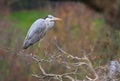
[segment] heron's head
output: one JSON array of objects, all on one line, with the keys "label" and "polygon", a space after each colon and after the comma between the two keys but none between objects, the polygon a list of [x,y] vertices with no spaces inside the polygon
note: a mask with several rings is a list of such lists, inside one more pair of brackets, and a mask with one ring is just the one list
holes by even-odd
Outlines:
[{"label": "heron's head", "polygon": [[45,17],[45,20],[52,21],[61,21],[63,19],[55,17],[51,15],[49,15]]},{"label": "heron's head", "polygon": [[53,21],[58,21],[56,20],[61,21],[62,19],[55,17],[51,15],[49,15],[45,17],[45,21],[47,26],[49,29],[53,27],[55,22]]}]

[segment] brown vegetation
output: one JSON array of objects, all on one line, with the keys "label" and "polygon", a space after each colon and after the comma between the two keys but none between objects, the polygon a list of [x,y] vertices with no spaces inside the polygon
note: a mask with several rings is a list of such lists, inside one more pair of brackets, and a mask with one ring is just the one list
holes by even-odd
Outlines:
[{"label": "brown vegetation", "polygon": [[[60,45],[60,47],[74,56],[80,57],[84,56],[80,53],[81,48],[82,50],[83,48],[86,52],[86,56],[90,59],[90,61],[95,69],[95,70],[100,77],[106,78],[107,77],[103,75],[107,73],[107,67],[106,67],[112,56],[112,59],[119,59],[119,52],[120,54],[119,47],[119,32],[114,30],[110,28],[110,26],[105,23],[104,22],[104,18],[101,14],[97,13],[87,6],[81,3],[71,2],[63,2],[60,4],[55,6],[54,8],[51,6],[46,7],[45,10],[47,10],[57,17],[60,17],[64,20],[61,22],[57,22],[54,28],[49,32],[47,34],[44,39],[40,43],[37,48],[32,47],[25,51],[22,51],[22,53],[26,54],[21,57],[16,54],[20,54],[22,46],[23,45],[21,45],[24,39],[21,36],[23,36],[22,31],[14,29],[12,26],[15,23],[6,18],[8,14],[9,16],[9,13],[6,15],[4,17],[0,22],[0,28],[1,32],[0,36],[2,37],[1,42],[1,48],[7,47],[6,48],[8,49],[4,50],[0,49],[0,57],[3,59],[0,59],[1,66],[2,66],[0,70],[4,75],[0,75],[0,80],[3,81],[9,81],[7,80],[14,81],[31,81],[36,80],[32,78],[32,73],[35,72],[39,73],[39,71],[35,64],[33,64],[32,60],[29,56],[31,53],[34,54],[38,55],[38,56],[46,59],[46,56],[49,57],[53,55],[57,52],[56,48],[54,44],[56,43]],[[60,65],[58,64],[60,63],[53,62],[53,67],[48,64],[49,65],[46,64],[44,65],[48,72],[63,72],[66,70],[64,69],[58,69]],[[84,76],[83,68],[81,68],[83,73],[78,77],[80,78],[84,78]],[[7,33],[4,28],[10,28],[10,29]],[[20,36],[16,36],[15,33],[20,33]],[[16,46],[16,42],[12,42],[17,40],[18,40]],[[10,45],[15,45],[14,48]],[[91,50],[93,50],[91,54],[90,55]],[[50,68],[46,68],[49,66],[49,67]],[[60,60],[62,59],[57,59]]]}]

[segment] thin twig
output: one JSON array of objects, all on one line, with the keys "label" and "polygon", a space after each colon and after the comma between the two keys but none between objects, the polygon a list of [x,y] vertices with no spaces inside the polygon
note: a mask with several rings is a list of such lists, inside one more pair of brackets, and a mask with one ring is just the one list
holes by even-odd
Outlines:
[{"label": "thin twig", "polygon": [[[41,62],[42,63],[43,62],[47,62],[52,63],[48,61],[51,61],[50,60],[51,59],[56,58],[55,53],[53,56],[49,57],[49,60],[48,59],[47,60],[38,58],[35,56],[33,56],[33,59],[38,63],[39,67],[40,71],[41,69],[42,75],[41,76],[35,75],[32,76],[42,79],[40,78],[44,79],[45,77],[49,77],[49,80],[56,79],[60,81],[63,81],[63,78],[66,78],[72,81],[81,81],[76,79],[78,78],[76,77],[74,78],[70,76],[72,75],[76,75],[74,76],[81,74],[77,72],[79,67],[82,65],[86,65],[90,68],[93,73],[95,77],[94,79],[90,78],[91,77],[86,76],[87,79],[91,81],[94,81],[98,79],[98,76],[92,65],[92,64],[88,58],[87,59],[86,52],[84,50],[82,51],[84,55],[85,56],[81,58],[74,56],[73,55],[68,53],[63,50],[56,44],[57,49],[62,53],[68,58],[77,60],[79,62],[73,63],[68,62],[66,61],[62,61],[61,59],[61,63],[67,67],[67,66],[71,68],[72,67],[76,68],[75,69],[75,71],[61,74],[57,74],[47,73],[46,72],[42,66]],[[57,59],[59,56],[58,54]]]}]

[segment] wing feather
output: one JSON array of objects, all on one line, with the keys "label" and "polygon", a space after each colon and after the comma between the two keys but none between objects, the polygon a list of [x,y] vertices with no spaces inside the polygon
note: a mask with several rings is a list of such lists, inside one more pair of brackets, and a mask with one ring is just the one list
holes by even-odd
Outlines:
[{"label": "wing feather", "polygon": [[37,42],[38,41],[42,38],[43,38],[44,34],[45,36],[46,30],[45,32],[46,27],[44,19],[39,19],[35,21],[31,26],[26,36],[24,43],[23,48],[26,49],[30,46]]}]

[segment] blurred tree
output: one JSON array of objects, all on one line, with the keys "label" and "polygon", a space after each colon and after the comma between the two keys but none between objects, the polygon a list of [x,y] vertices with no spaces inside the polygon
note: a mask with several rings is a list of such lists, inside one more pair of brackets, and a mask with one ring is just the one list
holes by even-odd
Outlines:
[{"label": "blurred tree", "polygon": [[[92,8],[93,9],[98,12],[102,12],[104,15],[105,19],[107,22],[108,23],[111,25],[112,25],[112,27],[116,29],[120,29],[120,0],[107,0],[103,1],[99,0],[74,0],[75,1],[85,3],[85,5],[86,5]],[[0,5],[2,9],[7,6],[9,6],[11,10],[31,9],[42,8],[49,5],[53,6],[57,4],[58,6],[58,2],[65,1],[67,1],[65,0],[60,0],[62,1],[56,0],[44,0],[46,1],[42,0],[35,0],[37,1],[31,0],[0,0]],[[73,1],[73,0],[66,0],[68,1]]]},{"label": "blurred tree", "polygon": [[27,9],[28,10],[33,9],[42,8],[48,5],[49,4],[51,4],[49,0],[44,0],[46,1],[42,0],[35,0],[37,1],[33,0],[6,0],[4,1],[8,4],[6,5],[10,7],[12,11],[21,10]]},{"label": "blurred tree", "polygon": [[[116,57],[117,52],[119,48],[119,41],[118,41],[120,37],[119,36],[119,31],[115,31],[118,30],[120,30],[120,0],[103,0],[105,1],[97,0],[79,0],[84,3],[88,6],[92,8],[94,10],[103,14],[105,20],[107,24],[109,24],[112,29],[108,30],[110,31],[108,36],[110,37],[112,42],[111,47],[108,48],[111,48],[110,51],[111,49],[110,56],[112,60],[115,56]],[[113,30],[114,29],[116,30]]]},{"label": "blurred tree", "polygon": [[84,3],[93,9],[98,12],[102,12],[104,14],[105,20],[106,20],[108,24],[109,24],[113,26],[110,26],[116,29],[120,29],[120,0],[107,0],[103,1],[99,0],[79,0]]},{"label": "blurred tree", "polygon": [[4,14],[8,12],[9,10],[8,6],[6,5],[6,1],[4,0],[0,0],[0,14]]}]

